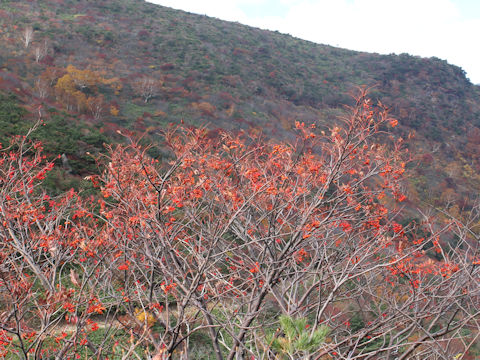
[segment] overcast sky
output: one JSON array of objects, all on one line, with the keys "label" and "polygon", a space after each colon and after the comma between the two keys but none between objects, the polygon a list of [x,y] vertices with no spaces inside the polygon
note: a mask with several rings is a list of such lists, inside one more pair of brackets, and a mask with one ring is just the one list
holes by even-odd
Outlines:
[{"label": "overcast sky", "polygon": [[276,30],[299,38],[349,49],[386,54],[393,53],[407,53],[426,57],[435,56],[463,68],[473,83],[480,84],[480,0],[147,0],[161,5],[231,21],[235,21],[263,29]]}]

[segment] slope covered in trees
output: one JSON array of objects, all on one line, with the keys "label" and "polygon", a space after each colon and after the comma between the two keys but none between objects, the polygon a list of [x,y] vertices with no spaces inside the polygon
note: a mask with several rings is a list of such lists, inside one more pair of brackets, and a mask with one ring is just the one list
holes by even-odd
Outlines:
[{"label": "slope covered in trees", "polygon": [[[318,359],[416,357],[471,359],[478,355],[478,257],[480,166],[480,89],[469,82],[462,70],[439,59],[362,53],[303,41],[290,36],[182,12],[136,0],[80,0],[8,1],[0,2],[0,140],[2,147],[0,162],[1,257],[0,290],[0,351],[23,356],[107,356],[115,358],[176,356],[202,343],[209,344],[204,355],[218,358],[303,356],[314,353]],[[358,95],[358,86],[368,86],[372,103]]]},{"label": "slope covered in trees", "polygon": [[[59,138],[70,142],[57,148],[71,161],[74,174],[82,174],[81,165],[93,162],[85,153],[85,143],[90,144],[87,150],[93,153],[102,149],[102,143],[115,137],[118,130],[154,135],[168,123],[184,121],[194,125],[207,124],[212,130],[216,128],[260,130],[269,137],[288,138],[295,120],[331,124],[343,110],[343,104],[351,104],[350,91],[358,85],[372,86],[371,96],[391,107],[391,113],[400,120],[396,133],[406,138],[413,133],[416,138],[408,143],[422,168],[410,185],[410,196],[416,203],[420,198],[436,205],[449,202],[457,213],[472,207],[471,196],[478,184],[480,124],[479,88],[470,83],[461,69],[436,58],[427,59],[406,55],[378,55],[351,51],[304,41],[285,35],[178,11],[136,0],[75,1],[71,0],[24,1],[3,1],[0,5],[1,40],[4,45],[0,51],[0,89],[16,96],[31,115],[38,116],[38,106],[42,104],[44,117],[64,112],[68,124]],[[70,137],[67,128],[72,125],[83,133]],[[58,142],[57,138],[48,131],[49,143]]]}]

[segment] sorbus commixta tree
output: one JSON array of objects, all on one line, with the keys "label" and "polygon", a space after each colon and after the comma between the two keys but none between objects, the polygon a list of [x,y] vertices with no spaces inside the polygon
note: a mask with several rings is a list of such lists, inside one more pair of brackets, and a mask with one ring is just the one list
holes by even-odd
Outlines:
[{"label": "sorbus commixta tree", "polygon": [[[90,342],[89,337],[98,327],[94,320],[107,309],[102,303],[103,295],[98,281],[108,269],[103,264],[102,254],[95,251],[95,245],[102,241],[96,238],[98,234],[97,222],[93,217],[91,200],[81,198],[72,190],[58,197],[51,197],[42,189],[41,184],[47,174],[53,167],[53,162],[47,161],[40,143],[29,140],[30,134],[14,137],[10,143],[0,151],[0,357],[31,358],[53,358],[64,359],[89,347],[94,354],[98,349]],[[41,125],[41,120],[31,130]]]},{"label": "sorbus commixta tree", "polygon": [[[479,339],[479,241],[474,210],[470,224],[426,220],[404,224],[404,213],[413,211],[402,191],[402,179],[409,156],[401,138],[396,139],[385,131],[397,123],[381,104],[373,105],[362,91],[347,114],[328,130],[320,131],[313,126],[296,122],[297,140],[293,143],[276,143],[242,133],[213,135],[205,129],[177,127],[166,130],[164,147],[170,150],[163,160],[152,159],[137,142],[109,147],[102,175],[90,177],[100,192],[97,198],[84,199],[73,192],[52,200],[35,188],[50,165],[41,166],[41,153],[33,151],[26,163],[26,150],[2,152],[2,182],[9,185],[2,188],[2,295],[11,287],[20,295],[2,297],[1,351],[15,351],[27,357],[35,343],[35,354],[56,352],[64,356],[171,359],[191,356],[200,332],[206,335],[217,359],[271,358],[314,359],[437,359],[466,358]],[[48,315],[41,324],[34,320],[37,313],[44,316]],[[102,328],[95,338],[90,335]]]},{"label": "sorbus commixta tree", "polygon": [[317,132],[314,127],[297,122],[298,139],[295,144],[277,144],[250,137],[225,133],[212,139],[206,130],[178,128],[169,130],[164,137],[172,155],[168,161],[159,162],[148,157],[145,150],[134,144],[111,149],[108,167],[100,180],[105,201],[102,205],[105,237],[116,243],[112,261],[122,273],[121,295],[128,303],[125,309],[134,318],[139,308],[156,318],[162,330],[156,333],[147,326],[138,329],[138,336],[150,339],[162,356],[171,357],[177,351],[187,351],[190,336],[197,331],[207,332],[218,359],[273,357],[277,356],[268,339],[282,335],[278,327],[279,315],[308,319],[310,337],[323,325],[331,329],[328,341],[310,353],[301,355],[320,359],[330,356],[342,358],[389,358],[395,354],[408,358],[417,354],[446,354],[459,348],[444,346],[445,342],[460,338],[460,329],[473,324],[479,309],[474,300],[478,292],[478,272],[471,266],[478,250],[455,250],[456,258],[445,253],[442,260],[434,261],[424,255],[424,248],[432,243],[437,252],[443,252],[438,238],[449,229],[432,229],[427,238],[420,238],[412,227],[400,225],[400,210],[406,197],[402,192],[401,180],[408,158],[401,139],[389,138],[382,130],[397,123],[380,104],[374,107],[363,92],[348,115],[327,132]]}]

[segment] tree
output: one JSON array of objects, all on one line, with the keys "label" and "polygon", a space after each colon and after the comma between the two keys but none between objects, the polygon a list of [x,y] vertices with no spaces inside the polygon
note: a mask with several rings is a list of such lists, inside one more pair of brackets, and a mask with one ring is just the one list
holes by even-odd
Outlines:
[{"label": "tree", "polygon": [[95,72],[88,69],[81,70],[70,64],[66,69],[68,74],[71,78],[77,88],[78,87],[81,91],[88,88],[92,89],[93,88],[103,81],[103,80],[99,74]]},{"label": "tree", "polygon": [[[146,325],[133,334],[140,340],[150,342],[163,357],[171,358],[178,348],[187,349],[190,335],[201,330],[208,333],[217,359],[279,357],[269,333],[276,330],[281,314],[295,320],[310,319],[309,336],[314,337],[322,327],[330,329],[330,337],[307,356],[318,359],[328,356],[351,359],[432,356],[447,359],[469,348],[476,338],[462,335],[465,329],[478,333],[478,269],[473,265],[479,255],[469,236],[459,236],[464,250],[445,251],[438,240],[447,233],[447,227],[435,231],[432,225],[423,239],[412,225],[404,227],[394,220],[405,197],[401,192],[400,179],[406,167],[401,139],[394,141],[390,147],[374,142],[374,136],[381,135],[381,126],[397,124],[380,105],[375,108],[362,94],[341,127],[334,126],[328,135],[316,134],[313,129],[297,122],[300,139],[295,145],[265,143],[256,138],[245,139],[227,134],[212,140],[203,129],[179,129],[166,133],[166,140],[172,151],[172,161],[160,164],[149,158],[137,144],[111,148],[108,169],[100,179],[105,203],[101,213],[105,222],[104,237],[117,244],[113,262],[123,271],[121,298],[152,314],[162,329],[156,333]],[[427,244],[431,244],[442,260],[434,261],[424,254]],[[134,318],[133,306],[123,307]],[[276,339],[284,337],[280,328]]]},{"label": "tree", "polygon": [[[65,103],[69,110],[75,109],[79,112],[83,111],[87,111],[96,119],[100,118],[104,109],[104,98],[102,94],[94,96],[97,92],[97,86],[100,84],[113,84],[117,81],[114,79],[106,80],[98,73],[88,69],[83,70],[79,69],[72,65],[68,65],[66,69],[67,73],[57,79],[55,86],[55,90],[57,99]],[[42,77],[50,74],[43,73]]]},{"label": "tree", "polygon": [[23,30],[22,35],[22,41],[24,44],[25,48],[28,48],[29,45],[33,39],[33,34],[34,36],[33,28],[30,26],[28,26]]},{"label": "tree", "polygon": [[325,326],[321,327],[312,334],[309,329],[309,325],[304,318],[297,319],[293,319],[287,316],[283,315],[279,317],[280,327],[277,331],[283,335],[274,334],[269,342],[272,349],[275,353],[276,357],[280,359],[285,358],[289,359],[293,358],[298,359],[308,359],[308,354],[316,352],[321,345],[325,342],[329,329]]},{"label": "tree", "polygon": [[76,110],[80,112],[86,109],[97,119],[101,115],[103,103],[103,97],[101,96],[97,97],[91,96],[87,98],[86,93],[91,93],[96,91],[96,86],[104,80],[96,73],[88,69],[82,70],[78,69],[72,65],[68,65],[66,74],[59,78],[55,86],[57,97],[65,103],[68,109],[73,110],[76,106]]},{"label": "tree", "polygon": [[192,107],[201,111],[202,115],[215,117],[213,116],[215,116],[216,107],[208,102],[204,101],[197,103],[195,102],[191,104]]},{"label": "tree", "polygon": [[64,73],[61,69],[54,67],[47,67],[47,69],[43,71],[40,77],[44,79],[44,80],[48,82],[49,86],[54,87],[60,77],[61,78],[64,74]]},{"label": "tree", "polygon": [[50,49],[48,41],[45,39],[42,43],[35,47],[34,52],[35,60],[37,63],[46,57],[49,53]]},{"label": "tree", "polygon": [[[41,188],[41,184],[53,166],[53,162],[46,162],[41,143],[29,141],[30,133],[25,137],[15,137],[9,145],[1,151],[0,158],[0,356],[26,359],[52,358],[63,359],[76,352],[77,346],[88,347],[88,336],[98,328],[94,320],[105,309],[101,303],[101,295],[91,291],[98,285],[97,278],[103,274],[90,260],[88,247],[93,245],[91,236],[95,233],[95,223],[84,218],[88,213],[83,206],[87,203],[72,190],[57,198],[50,197]],[[40,120],[34,128],[41,125]]]},{"label": "tree", "polygon": [[[53,201],[37,188],[45,173],[38,145],[26,149],[22,142],[2,154],[1,173],[1,290],[2,341],[0,351],[21,353],[25,359],[31,351],[60,358],[77,356],[172,359],[179,353],[187,356],[197,333],[206,334],[216,359],[303,357],[310,359],[367,359],[460,358],[475,346],[479,336],[480,256],[477,224],[479,213],[472,210],[472,219],[464,225],[455,219],[445,225],[429,221],[402,223],[402,176],[409,158],[401,140],[389,136],[383,129],[397,124],[380,104],[373,106],[362,92],[350,112],[330,129],[318,131],[312,126],[297,122],[298,140],[292,144],[276,144],[257,137],[223,132],[215,138],[205,129],[174,127],[164,132],[165,143],[171,151],[162,161],[155,160],[132,138],[127,145],[110,146],[102,175],[89,177],[100,190],[99,198],[83,199],[73,192]],[[94,315],[101,316],[105,333],[91,336],[98,329]],[[74,324],[74,330],[65,330],[64,323]]]},{"label": "tree", "polygon": [[71,75],[68,73],[63,76],[59,78],[55,86],[55,91],[57,98],[65,104],[68,110],[74,110],[81,111],[85,106],[87,98],[85,94],[81,91],[77,89],[75,82]]},{"label": "tree", "polygon": [[51,88],[49,84],[47,79],[41,76],[35,80],[34,87],[34,91],[37,96],[41,99],[46,99],[48,96],[51,90]]},{"label": "tree", "polygon": [[145,103],[146,103],[153,97],[157,96],[163,84],[163,82],[153,78],[145,76],[143,76],[133,82],[132,86],[135,92],[138,96],[142,97]]},{"label": "tree", "polygon": [[104,108],[104,99],[103,95],[98,95],[100,96],[94,97],[92,96],[87,98],[86,103],[88,110],[95,120],[99,120],[101,117],[105,109]]}]

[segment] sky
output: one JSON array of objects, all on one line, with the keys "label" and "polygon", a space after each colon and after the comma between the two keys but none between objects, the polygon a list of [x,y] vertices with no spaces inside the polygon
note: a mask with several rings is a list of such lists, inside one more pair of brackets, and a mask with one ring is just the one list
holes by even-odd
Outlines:
[{"label": "sky", "polygon": [[148,1],[173,8],[270,30],[274,30],[300,38],[322,44],[327,44],[347,49],[385,54],[407,53],[424,57],[434,56],[461,67],[473,83],[480,84],[480,0],[148,0]]}]

